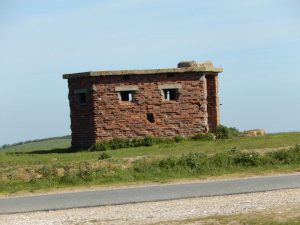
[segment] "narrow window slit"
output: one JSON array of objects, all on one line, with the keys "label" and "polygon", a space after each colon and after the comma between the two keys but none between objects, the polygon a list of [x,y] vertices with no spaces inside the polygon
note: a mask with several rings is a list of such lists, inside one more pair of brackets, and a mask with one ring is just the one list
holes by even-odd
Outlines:
[{"label": "narrow window slit", "polygon": [[86,105],[87,103],[87,90],[85,89],[78,89],[76,90],[75,91],[75,95],[76,101],[78,105]]},{"label": "narrow window slit", "polygon": [[147,113],[147,119],[150,123],[154,123],[155,122],[153,113]]}]

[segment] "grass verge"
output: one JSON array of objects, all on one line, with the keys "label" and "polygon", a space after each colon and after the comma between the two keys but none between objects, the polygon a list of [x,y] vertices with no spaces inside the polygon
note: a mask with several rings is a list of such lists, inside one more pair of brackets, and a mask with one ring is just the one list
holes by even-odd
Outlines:
[{"label": "grass verge", "polygon": [[208,154],[201,152],[191,152],[176,156],[171,156],[160,158],[142,157],[134,160],[128,159],[109,158],[97,160],[96,163],[88,161],[83,161],[71,166],[66,164],[49,162],[44,165],[34,169],[32,166],[27,169],[12,171],[9,176],[2,180],[0,184],[0,192],[5,193],[10,193],[23,190],[34,191],[39,189],[43,189],[60,187],[83,186],[106,184],[124,183],[150,181],[153,182],[164,182],[176,179],[189,178],[195,178],[228,174],[241,173],[258,173],[262,171],[294,171],[300,169],[300,145],[297,145],[287,150],[272,151],[265,153],[260,153],[253,151],[241,151],[234,147],[230,150],[216,153],[217,154]]}]

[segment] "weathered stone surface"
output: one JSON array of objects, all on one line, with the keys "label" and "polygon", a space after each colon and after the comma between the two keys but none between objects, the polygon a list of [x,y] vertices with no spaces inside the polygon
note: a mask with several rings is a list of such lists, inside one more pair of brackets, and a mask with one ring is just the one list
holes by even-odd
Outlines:
[{"label": "weathered stone surface", "polygon": [[209,61],[200,62],[192,61],[181,61],[183,62],[179,62],[177,67],[180,68],[201,68],[205,71],[209,71],[209,70],[213,71],[214,69],[213,63]]},{"label": "weathered stone surface", "polygon": [[252,130],[248,130],[244,131],[242,135],[245,136],[262,136],[266,134],[265,130],[263,129],[254,129]]}]

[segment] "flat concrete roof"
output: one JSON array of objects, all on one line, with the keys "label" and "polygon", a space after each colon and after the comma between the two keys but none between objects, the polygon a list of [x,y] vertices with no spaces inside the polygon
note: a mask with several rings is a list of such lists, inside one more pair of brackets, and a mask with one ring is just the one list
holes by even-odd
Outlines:
[{"label": "flat concrete roof", "polygon": [[187,62],[182,62],[178,63],[178,68],[171,68],[157,69],[135,70],[123,70],[101,71],[94,71],[75,73],[64,74],[63,77],[64,79],[68,79],[80,77],[86,77],[107,76],[130,75],[149,75],[158,74],[156,75],[163,74],[173,73],[204,72],[210,72],[219,73],[223,72],[223,68],[219,67],[220,68],[214,68],[213,64],[209,61],[201,62],[189,61],[185,61]]}]

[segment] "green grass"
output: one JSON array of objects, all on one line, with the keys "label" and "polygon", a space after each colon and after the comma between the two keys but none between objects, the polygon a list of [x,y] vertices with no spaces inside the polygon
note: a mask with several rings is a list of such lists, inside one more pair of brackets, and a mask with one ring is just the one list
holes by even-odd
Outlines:
[{"label": "green grass", "polygon": [[[234,147],[244,150],[262,149],[269,148],[278,148],[292,146],[296,144],[300,144],[300,132],[293,132],[289,133],[282,133],[270,134],[258,137],[238,137],[230,139],[211,141],[185,141],[180,143],[164,144],[159,144],[148,147],[139,147],[105,151],[114,158],[124,158],[140,156],[148,156],[163,157],[173,155],[179,155],[190,152],[194,152],[215,153],[229,150]],[[97,152],[87,152],[85,151],[72,153],[67,153],[70,146],[70,139],[57,139],[59,140],[54,140],[31,143],[14,147],[10,147],[0,151],[0,168],[7,166],[15,166],[39,164],[44,164],[50,161],[61,162],[79,162],[85,160],[97,160],[99,153]]]},{"label": "green grass", "polygon": [[[23,190],[33,191],[34,190],[60,187],[123,183],[152,181],[157,182],[168,181],[173,179],[192,178],[238,173],[242,174],[249,173],[259,173],[262,171],[292,171],[299,170],[299,164],[292,164],[268,166],[231,168],[215,170],[211,169],[200,173],[196,171],[191,172],[182,167],[177,167],[170,170],[157,170],[157,168],[152,171],[151,166],[151,162],[161,163],[173,156],[179,158],[184,154],[201,152],[212,156],[216,153],[224,153],[235,147],[241,150],[264,152],[268,148],[279,149],[300,144],[300,132],[293,132],[289,133],[284,133],[270,134],[258,137],[238,137],[224,140],[208,141],[198,141],[186,140],[179,143],[159,144],[148,147],[139,147],[104,151],[110,158],[103,160],[99,160],[100,152],[90,152],[86,151],[74,152],[70,152],[70,139],[61,139],[44,141],[9,147],[4,150],[0,150],[0,192],[13,192]],[[138,163],[142,163],[149,168],[143,173],[132,172],[132,168]],[[62,177],[59,177],[53,172],[60,168],[65,170],[66,174]],[[42,179],[36,177],[37,174],[44,174]]]},{"label": "green grass", "polygon": [[184,153],[193,152],[198,152],[213,153],[225,151],[230,149],[234,147],[245,150],[261,149],[270,148],[277,148],[291,146],[295,145],[300,143],[300,132],[292,132],[290,133],[283,133],[269,134],[264,136],[254,137],[237,137],[230,139],[219,140],[213,141],[186,141],[182,143],[162,144],[155,145],[150,147],[146,147],[130,148],[116,151],[114,150],[107,151],[114,157],[124,157],[147,156],[162,156],[179,155]]},{"label": "green grass", "polygon": [[71,143],[71,139],[67,138],[61,138],[59,139],[49,140],[34,142],[28,143],[21,145],[11,146],[4,149],[0,149],[0,153],[3,152],[19,151],[23,152],[36,151],[42,150],[44,151],[58,149],[64,149],[70,147]]}]

